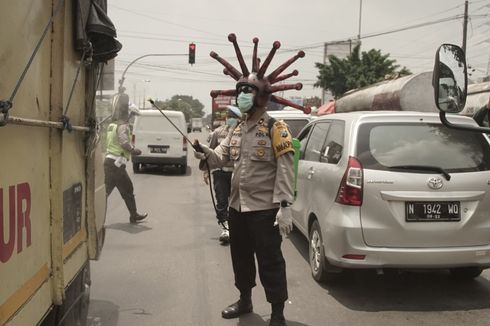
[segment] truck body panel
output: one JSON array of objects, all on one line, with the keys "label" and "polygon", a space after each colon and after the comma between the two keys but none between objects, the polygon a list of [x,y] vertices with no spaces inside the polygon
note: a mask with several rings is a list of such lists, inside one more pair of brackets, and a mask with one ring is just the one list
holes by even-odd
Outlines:
[{"label": "truck body panel", "polygon": [[[103,182],[102,157],[101,149],[95,145],[96,129],[87,127],[88,119],[95,119],[93,105],[96,76],[94,66],[81,68],[67,113],[73,126],[82,126],[86,131],[75,130],[71,132],[61,129],[60,119],[65,110],[80,62],[80,53],[74,50],[73,35],[73,2],[65,2],[56,16],[14,99],[7,124],[0,128],[0,151],[2,155],[2,169],[0,179],[0,325],[38,325],[55,309],[66,308],[67,301],[66,294],[74,280],[88,268],[88,258],[98,258],[102,246],[105,215],[105,188]],[[20,0],[0,3],[0,11],[6,14],[0,23],[1,32],[0,71],[0,100],[8,100],[58,2]]]}]

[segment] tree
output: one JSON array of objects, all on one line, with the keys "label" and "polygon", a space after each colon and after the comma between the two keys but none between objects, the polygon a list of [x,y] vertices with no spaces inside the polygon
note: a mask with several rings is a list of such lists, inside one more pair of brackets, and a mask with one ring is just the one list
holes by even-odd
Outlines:
[{"label": "tree", "polygon": [[185,95],[175,95],[170,99],[162,101],[157,100],[156,103],[159,107],[165,110],[171,110],[180,111],[184,113],[186,120],[190,122],[191,118],[199,118],[205,115],[204,109],[204,105],[197,99],[195,99],[191,96]]},{"label": "tree", "polygon": [[341,97],[344,93],[350,90],[370,85],[385,79],[385,76],[395,74],[399,76],[408,75],[412,73],[405,67],[397,71],[400,66],[396,64],[396,60],[389,59],[389,54],[382,54],[380,50],[372,49],[367,52],[360,53],[360,44],[353,49],[351,54],[342,60],[334,55],[328,56],[329,64],[316,63],[315,65],[319,70],[319,75],[314,87],[321,87],[326,90],[329,90],[335,98]]}]

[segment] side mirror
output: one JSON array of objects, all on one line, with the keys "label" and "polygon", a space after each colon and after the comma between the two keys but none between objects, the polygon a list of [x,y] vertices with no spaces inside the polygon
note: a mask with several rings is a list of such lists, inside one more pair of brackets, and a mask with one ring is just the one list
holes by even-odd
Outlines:
[{"label": "side mirror", "polygon": [[490,128],[475,127],[467,125],[457,125],[448,121],[446,117],[446,113],[458,113],[462,111],[466,103],[467,89],[467,70],[464,51],[459,46],[451,44],[442,44],[438,49],[436,55],[433,73],[433,83],[435,104],[440,111],[440,120],[446,126],[450,128],[471,131],[490,133]]},{"label": "side mirror", "polygon": [[458,113],[462,111],[466,102],[467,82],[467,72],[464,52],[460,47],[450,44],[442,44],[437,51],[433,75],[433,83],[436,105],[441,111],[449,113]]}]

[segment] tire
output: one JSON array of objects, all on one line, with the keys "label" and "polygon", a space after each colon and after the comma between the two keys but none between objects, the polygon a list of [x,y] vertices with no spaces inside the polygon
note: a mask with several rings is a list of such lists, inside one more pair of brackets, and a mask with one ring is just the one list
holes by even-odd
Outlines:
[{"label": "tire", "polygon": [[325,255],[324,244],[319,223],[316,219],[312,225],[310,230],[309,237],[309,259],[312,276],[317,282],[331,282],[336,280],[340,277],[340,272],[329,272],[326,268],[328,264]]},{"label": "tire", "polygon": [[454,278],[462,280],[466,280],[473,279],[477,277],[482,273],[483,269],[479,267],[464,267],[460,268],[454,268],[450,269],[450,273]]},{"label": "tire", "polygon": [[140,171],[140,164],[138,163],[134,163],[133,161],[133,172],[135,173],[139,173]]}]

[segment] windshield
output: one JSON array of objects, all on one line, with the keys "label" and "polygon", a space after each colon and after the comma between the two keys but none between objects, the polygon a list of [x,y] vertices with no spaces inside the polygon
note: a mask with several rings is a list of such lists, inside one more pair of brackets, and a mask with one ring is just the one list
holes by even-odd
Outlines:
[{"label": "windshield", "polygon": [[439,167],[449,172],[462,172],[490,170],[490,149],[486,138],[480,133],[476,133],[449,129],[439,124],[411,124],[407,123],[389,124],[370,123],[361,125],[359,131],[357,149],[357,156],[365,168],[382,170],[390,167],[406,165],[419,166],[432,166]]},{"label": "windshield", "polygon": [[304,119],[283,119],[287,124],[288,125],[290,130],[293,137],[297,137],[299,134],[299,133],[303,128],[309,121],[310,120]]},{"label": "windshield", "polygon": [[[165,117],[161,116],[162,117],[156,116],[141,116],[136,119],[134,129],[136,131],[155,132],[159,132],[166,131],[164,132],[173,131],[178,132],[175,129]],[[180,121],[182,121],[177,117],[169,117],[174,124],[179,128],[183,129],[184,131],[185,127],[181,125]]]}]

